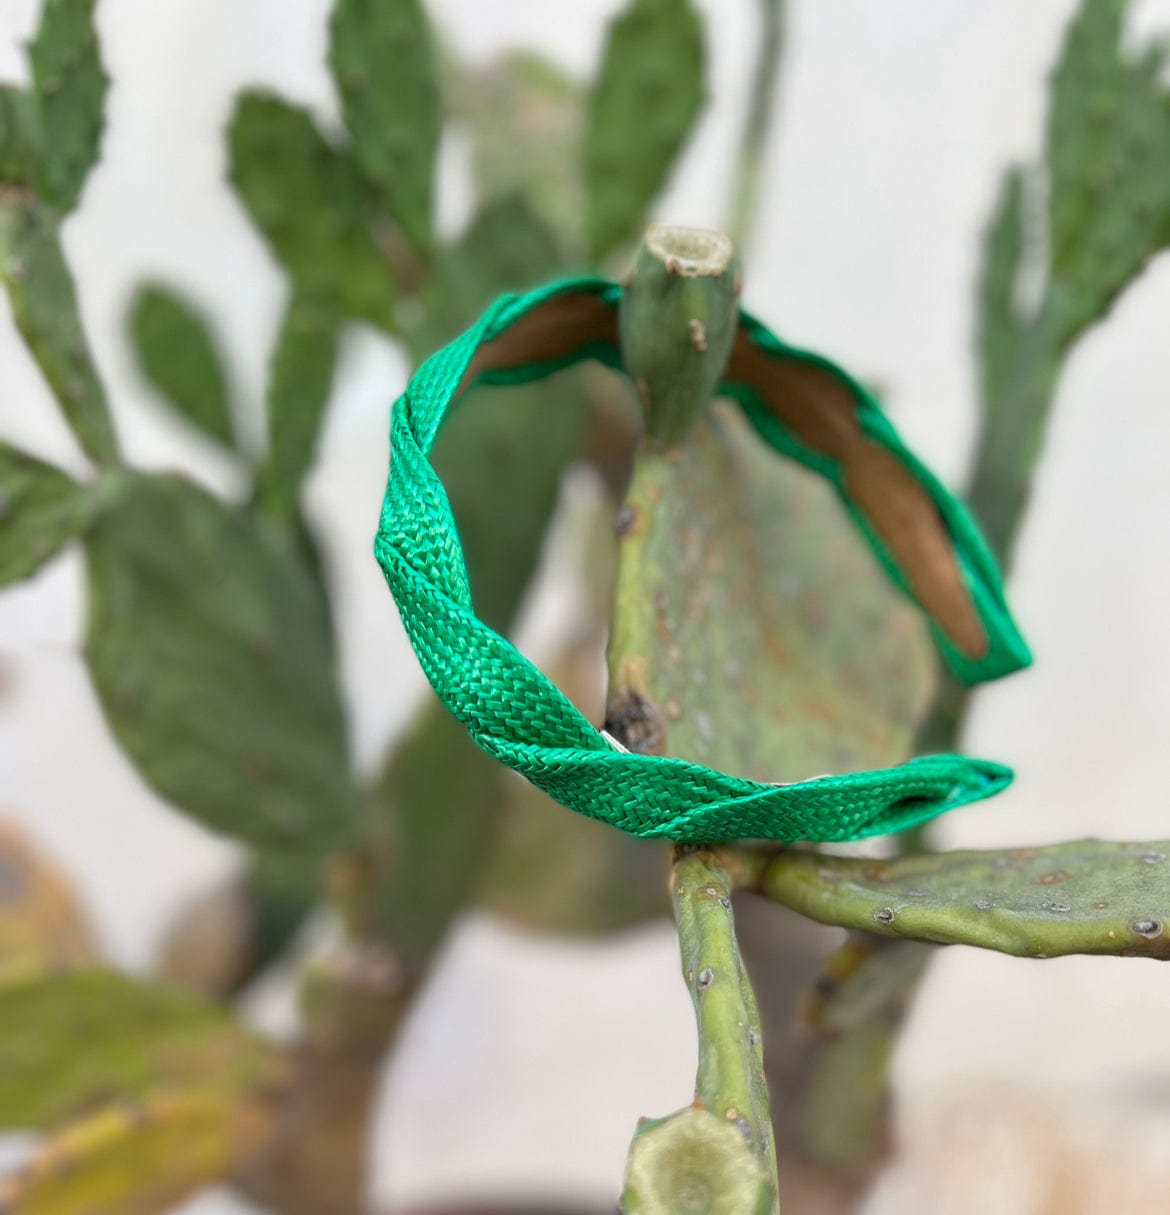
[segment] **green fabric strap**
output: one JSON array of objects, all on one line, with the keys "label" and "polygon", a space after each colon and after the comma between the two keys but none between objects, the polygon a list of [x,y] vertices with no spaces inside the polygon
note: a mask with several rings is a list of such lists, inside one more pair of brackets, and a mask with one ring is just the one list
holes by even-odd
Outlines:
[{"label": "green fabric strap", "polygon": [[[951,755],[923,756],[892,768],[774,785],[734,776],[686,760],[624,752],[593,726],[543,673],[475,615],[464,558],[446,493],[428,459],[437,433],[455,397],[478,382],[525,382],[590,357],[622,369],[614,321],[621,288],[589,277],[495,300],[475,325],[420,366],[392,411],[390,472],[375,549],[419,661],[438,695],[483,749],[536,784],[562,805],[635,835],[702,843],[744,838],[841,842],[907,828],[1003,789],[1013,777],[1009,769],[991,762]],[[922,501],[915,509],[935,530],[968,614],[964,644],[953,639],[961,630],[930,621],[944,657],[958,677],[968,683],[1000,676],[1028,664],[1030,655],[1009,614],[996,564],[965,510],[905,447],[869,393],[830,362],[786,346],[750,316],[740,316],[740,357],[733,356],[721,393],[737,399],[766,443],[827,477],[895,582],[927,611],[926,594],[918,597],[898,529],[876,517],[887,512],[871,478],[848,464],[854,458],[901,479]],[[819,451],[802,419],[790,427],[756,382],[772,368],[821,376],[819,387],[845,394],[848,416],[830,415],[825,449]],[[840,433],[852,444],[839,462],[825,454]]]}]

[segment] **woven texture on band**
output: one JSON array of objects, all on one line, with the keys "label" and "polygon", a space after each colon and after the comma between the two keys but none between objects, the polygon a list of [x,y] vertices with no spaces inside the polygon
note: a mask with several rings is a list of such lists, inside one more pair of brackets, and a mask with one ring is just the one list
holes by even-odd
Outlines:
[{"label": "woven texture on band", "polygon": [[[456,395],[476,382],[516,382],[533,379],[588,357],[622,368],[617,344],[584,332],[579,343],[476,373],[474,356],[538,308],[575,294],[616,309],[621,288],[591,277],[557,283],[526,294],[499,298],[470,329],[420,365],[392,412],[390,472],[375,549],[419,662],[435,691],[480,746],[568,808],[638,836],[701,843],[747,838],[841,842],[908,828],[951,809],[994,794],[1011,782],[1012,772],[996,763],[952,755],[923,756],[891,768],[774,785],[734,776],[686,760],[624,752],[615,749],[544,674],[475,615],[467,570],[447,495],[428,459],[439,429]],[[860,427],[916,477],[943,520],[962,579],[986,636],[986,651],[975,658],[960,652],[937,626],[934,634],[954,672],[969,682],[994,677],[1027,664],[1028,652],[1008,612],[995,563],[965,510],[906,449],[872,398],[831,363],[786,346],[746,314],[740,326],[759,350],[809,362],[834,374],[851,394]],[[833,468],[786,431],[743,384],[729,382],[724,389],[741,403],[766,442],[832,479],[848,510],[897,584],[914,597],[905,573]]]}]

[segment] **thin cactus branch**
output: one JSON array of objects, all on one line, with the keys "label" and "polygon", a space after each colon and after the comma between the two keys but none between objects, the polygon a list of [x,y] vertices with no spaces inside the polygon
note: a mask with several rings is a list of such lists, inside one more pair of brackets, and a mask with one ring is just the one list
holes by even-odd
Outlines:
[{"label": "thin cactus branch", "polygon": [[725,867],[727,858],[710,851],[690,851],[680,846],[675,852],[670,889],[679,933],[684,975],[692,997],[699,1034],[699,1059],[694,1104],[663,1119],[643,1121],[634,1139],[629,1157],[622,1204],[627,1215],[658,1215],[685,1210],[719,1212],[728,1215],[757,1215],[778,1211],[775,1148],[763,1064],[762,1036],[755,997],[736,942],[731,896],[735,880]]},{"label": "thin cactus branch", "polygon": [[[674,857],[671,886],[685,977],[694,1003],[700,1041],[695,1103],[685,1110],[641,1125],[631,1147],[623,1196],[626,1215],[701,1210],[736,1215],[767,1215],[777,1209],[776,1162],[756,1001],[736,943],[730,895],[735,881],[715,852],[678,849]],[[687,438],[718,384],[729,352],[734,323],[738,273],[731,242],[717,233],[657,226],[648,232],[622,305],[620,328],[624,359],[637,384],[646,414],[646,436],[638,452],[626,511],[639,515],[638,534],[644,539],[663,526],[667,512],[655,506],[686,490],[671,454]],[[652,629],[657,606],[646,587],[639,544],[623,543],[620,554],[609,653],[612,686],[606,721],[622,743],[646,752],[661,750],[664,740],[652,701],[645,695],[646,629]]]},{"label": "thin cactus branch", "polygon": [[[1003,567],[1008,568],[1027,513],[1034,477],[1064,366],[1073,346],[1101,319],[1170,239],[1170,183],[1162,168],[1170,141],[1170,96],[1164,82],[1168,48],[1156,43],[1135,51],[1121,45],[1128,0],[1085,1],[1072,17],[1049,87],[1049,116],[1043,170],[1046,208],[1029,207],[1029,177],[1018,168],[1008,169],[985,236],[978,292],[977,348],[980,374],[980,431],[967,497]],[[953,750],[958,744],[970,697],[946,679],[920,734],[918,750]],[[1030,307],[1021,300],[1020,283],[1038,274],[1044,289]]]},{"label": "thin cactus branch", "polygon": [[671,878],[671,896],[679,934],[684,976],[693,1001],[699,1033],[699,1059],[695,1099],[736,1126],[761,1157],[766,1167],[774,1170],[774,1146],[764,1077],[759,1017],[753,990],[739,953],[731,904],[733,881],[723,862],[710,852],[689,852],[680,846],[675,852]]},{"label": "thin cactus branch", "polygon": [[658,625],[649,575],[655,541],[666,537],[667,515],[688,505],[676,450],[695,429],[723,374],[734,333],[738,270],[731,241],[718,233],[682,228],[651,226],[621,304],[620,333],[624,361],[637,386],[645,416],[646,436],[639,447],[626,500],[618,517],[620,550],[610,634],[607,729],[632,751],[661,751],[666,738],[663,716],[671,709],[653,694],[665,672],[650,670]]},{"label": "thin cactus branch", "polygon": [[[977,342],[981,425],[967,496],[1003,566],[1008,567],[1028,509],[1033,479],[1066,356],[1085,331],[1099,320],[1167,238],[1170,199],[1154,148],[1168,146],[1170,120],[1157,49],[1135,57],[1119,48],[1127,0],[1085,1],[1074,15],[1052,80],[1043,192],[1031,188],[1042,174],[1008,169],[985,237],[977,300]],[[1141,909],[1130,918],[1089,904],[1095,915],[1082,919],[1058,892],[1048,901],[1024,885],[1017,905],[980,909],[987,897],[974,893],[961,908],[947,905],[933,914],[926,939],[960,941],[1015,953],[1102,952],[1166,956],[1160,917]],[[848,898],[840,885],[823,906],[829,923],[850,923],[867,931],[914,935],[924,909],[915,902],[901,912],[868,887],[869,903],[851,902],[860,889],[850,884]],[[971,692],[943,671],[932,704],[916,735],[914,753],[957,751],[971,700]],[[892,1040],[931,954],[913,957],[903,976],[903,999],[888,1034]],[[787,903],[800,873],[785,860],[772,874],[776,898]],[[903,855],[921,853],[929,844],[929,829],[917,828],[898,839]],[[1031,280],[1042,287],[1038,298],[1028,301],[1020,288]],[[894,912],[891,924],[873,921],[874,912]],[[1152,938],[1133,931],[1136,924],[1159,933]],[[1063,872],[1064,866],[1052,862],[1047,874]],[[952,857],[937,859],[943,867],[957,864]],[[1061,909],[1043,914],[1045,903]],[[1047,208],[1035,206],[1042,193]]]},{"label": "thin cactus branch", "polygon": [[109,405],[89,350],[75,290],[59,235],[59,223],[55,215],[24,191],[0,186],[0,283],[7,291],[16,325],[83,450],[97,465],[112,466],[119,462],[118,445]]},{"label": "thin cactus branch", "polygon": [[654,224],[648,228],[620,306],[620,337],[624,362],[637,387],[645,412],[646,437],[666,448],[682,443],[714,394],[726,367],[738,321],[739,268],[730,239],[717,232]]},{"label": "thin cactus branch", "polygon": [[748,247],[756,223],[763,166],[784,44],[785,0],[760,0],[761,25],[758,52],[730,204],[729,232],[741,252]]},{"label": "thin cactus branch", "polygon": [[235,1174],[235,1186],[257,1205],[288,1215],[325,1215],[362,1210],[366,1187],[369,1119],[377,1097],[381,1061],[418,986],[390,949],[372,943],[346,945],[314,963],[305,973],[300,994],[304,1033],[298,1047],[296,1085],[264,1150],[252,1153]]},{"label": "thin cactus branch", "polygon": [[1043,958],[1085,953],[1170,959],[1170,841],[1131,843],[1086,840],[1041,847],[984,852],[972,851],[914,855],[888,861],[769,849],[733,849],[739,859],[736,869],[746,887],[822,923],[876,934],[939,944],[964,944],[1021,957]]}]

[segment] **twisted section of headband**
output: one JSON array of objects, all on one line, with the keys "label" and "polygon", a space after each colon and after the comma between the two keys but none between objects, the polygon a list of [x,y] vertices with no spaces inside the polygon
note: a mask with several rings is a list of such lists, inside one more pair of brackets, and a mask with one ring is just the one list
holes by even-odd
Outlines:
[{"label": "twisted section of headband", "polygon": [[[924,756],[892,768],[775,785],[737,777],[685,760],[623,752],[598,731],[545,675],[475,614],[467,570],[447,495],[428,459],[439,429],[453,403],[473,384],[531,381],[590,357],[622,370],[617,334],[618,285],[592,278],[566,281],[496,301],[473,327],[421,365],[392,411],[390,472],[375,549],[416,654],[436,693],[482,747],[567,807],[638,836],[707,843],[739,838],[840,841],[905,829],[961,805],[992,795],[1010,783],[1012,772],[992,762],[951,755]],[[1028,664],[1030,655],[1008,611],[997,565],[964,508],[907,449],[872,397],[841,370],[820,357],[788,347],[756,320],[743,313],[721,393],[737,400],[762,438],[779,452],[805,464],[833,482],[847,510],[897,585],[925,612],[944,657],[956,675],[967,684],[998,677]]]}]

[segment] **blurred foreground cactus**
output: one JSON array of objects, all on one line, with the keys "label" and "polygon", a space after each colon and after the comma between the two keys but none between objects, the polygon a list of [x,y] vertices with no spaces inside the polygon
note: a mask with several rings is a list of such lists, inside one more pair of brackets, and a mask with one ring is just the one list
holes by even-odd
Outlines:
[{"label": "blurred foreground cactus", "polygon": [[[27,1167],[0,1180],[3,1215],[147,1215],[224,1179],[275,1212],[340,1215],[364,1210],[366,1133],[380,1063],[451,922],[471,905],[560,932],[609,932],[668,911],[665,853],[567,813],[497,769],[435,702],[425,705],[372,782],[355,773],[335,661],[330,586],[302,500],[347,323],[371,324],[418,360],[469,322],[492,296],[603,258],[622,266],[704,102],[702,25],[690,0],[630,0],[610,26],[597,78],[586,86],[528,52],[470,68],[443,49],[418,0],[336,0],[329,49],[344,125],[326,130],[304,109],[267,91],[242,94],[227,129],[231,181],[289,284],[263,406],[233,396],[211,320],[171,286],[150,282],[132,300],[126,327],[143,373],[166,403],[229,456],[247,488],[241,503],[215,497],[180,474],[145,474],[124,465],[107,397],[91,360],[59,232],[99,154],[106,84],[90,0],[45,0],[27,88],[0,87],[0,271],[16,323],[94,471],[85,482],[0,443],[0,584],[31,577],[68,544],[84,547],[89,599],[85,657],[112,734],[147,782],[173,806],[247,848],[248,868],[222,932],[198,943],[207,908],[194,907],[170,935],[161,982],[113,974],[69,909],[59,935],[38,936],[49,880],[22,848],[0,841],[0,1125],[45,1132]],[[642,1127],[631,1151],[626,1210],[775,1211],[777,1157],[786,1212],[803,1209],[785,1169],[842,1183],[833,1209],[846,1210],[884,1152],[884,1072],[909,993],[936,944],[964,943],[1030,957],[1080,952],[1166,957],[1170,845],[1075,844],[998,854],[917,853],[886,861],[744,847],[675,853],[669,885],[701,1037],[696,1107]],[[618,573],[614,663],[650,575],[665,568],[670,639],[654,628],[637,637],[671,720],[671,751],[747,773],[868,767],[955,743],[967,699],[932,669],[920,624],[884,582],[825,488],[774,461],[707,396],[720,374],[648,367],[679,379],[694,428],[641,521],[640,562]],[[970,499],[1002,557],[1010,557],[1061,368],[1072,347],[1170,238],[1170,117],[1162,50],[1121,51],[1124,0],[1084,0],[1053,78],[1045,165],[1008,174],[986,244],[979,298],[982,429]],[[545,386],[488,388],[446,428],[435,458],[456,512],[480,615],[500,631],[513,626],[569,467],[586,461],[619,502],[626,490],[638,414],[632,393],[600,376],[572,372]],[[749,969],[787,965],[770,950],[742,962],[733,924],[758,894],[851,934],[827,963],[800,1033],[757,1013]],[[323,901],[342,919],[345,940],[302,972],[300,1038],[281,1047],[248,1030],[230,1006],[243,985],[288,950],[298,928]],[[762,51],[731,210],[737,236],[748,233],[780,38],[781,4],[764,0]],[[582,554],[598,590],[581,635],[550,668],[574,698],[601,714],[600,641],[609,612],[613,556]],[[439,133],[452,121],[470,136],[479,200],[469,225],[452,240],[435,231],[433,193]],[[745,682],[697,711],[670,688],[715,661]],[[714,560],[731,595],[699,637],[689,605]],[[795,1078],[771,1112],[760,1068]],[[820,939],[808,935],[795,953],[821,965]],[[745,720],[737,694],[750,684],[759,713]]]},{"label": "blurred foreground cactus", "polygon": [[[180,474],[142,474],[123,465],[109,403],[90,357],[59,232],[99,154],[106,86],[91,0],[47,0],[29,51],[32,85],[0,89],[0,269],[15,321],[95,471],[85,483],[9,446],[0,446],[0,576],[5,584],[29,577],[72,541],[84,545],[89,599],[85,658],[113,735],[143,776],[172,805],[249,849],[243,886],[199,900],[173,929],[159,964],[168,980],[200,989],[189,998],[120,978],[126,1006],[103,994],[116,979],[91,969],[56,973],[65,953],[16,951],[40,904],[31,899],[5,947],[5,1048],[31,1070],[5,1071],[0,1123],[53,1130],[26,1171],[2,1184],[0,1210],[27,1212],[162,1210],[184,1193],[228,1176],[273,1211],[356,1212],[365,1200],[365,1130],[383,1053],[454,917],[479,902],[524,923],[567,932],[610,932],[667,911],[657,849],[612,836],[504,779],[436,706],[428,706],[370,783],[354,773],[335,661],[328,583],[301,501],[347,323],[370,323],[417,359],[468,321],[491,298],[631,242],[684,141],[703,97],[700,23],[688,0],[635,0],[615,23],[596,83],[586,86],[528,52],[469,68],[444,51],[418,0],[338,0],[330,19],[330,56],[345,125],[325,131],[308,111],[268,91],[240,96],[227,129],[231,183],[290,284],[262,408],[234,397],[213,324],[196,303],[164,283],[146,283],[129,305],[126,329],[144,375],[167,405],[228,455],[248,488],[243,502],[223,501]],[[585,459],[611,484],[620,482],[634,410],[611,388],[577,376],[545,389],[496,389],[454,426],[437,458],[451,488],[485,616],[499,629],[510,628],[534,573],[565,470]],[[263,1064],[225,1090],[224,1054],[174,1051],[212,1011],[288,948],[300,924],[325,899],[342,918],[348,940],[302,977],[303,1038],[290,1053],[256,1042]],[[108,1005],[110,1035],[132,1020],[145,1057],[157,1040],[165,1067],[138,1080],[110,1069],[96,1090],[35,1044],[34,1000],[64,1002],[81,1018],[93,1002]],[[467,128],[475,150],[480,201],[466,231],[449,241],[434,232],[434,173],[440,130],[449,121]],[[560,662],[566,682],[596,699],[600,614]],[[662,129],[624,142],[627,114],[649,95],[662,115]],[[523,121],[558,137],[502,153],[499,132]],[[94,1165],[60,1176],[53,1163],[81,1135]],[[126,1139],[144,1119],[156,1137],[130,1169]],[[604,148],[639,167],[635,185],[606,170]],[[250,1036],[226,1014],[222,1033]],[[674,71],[669,47],[685,56],[686,71]]]}]

